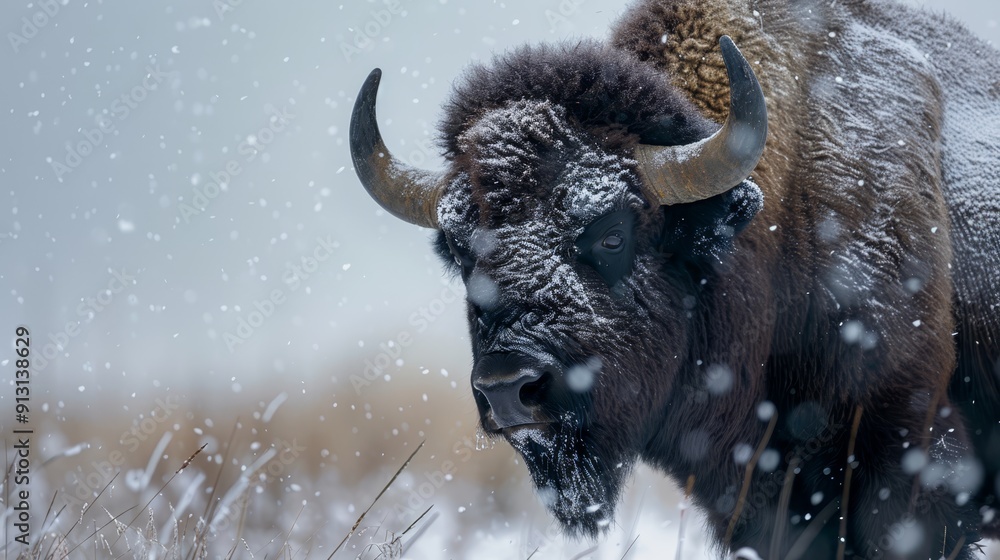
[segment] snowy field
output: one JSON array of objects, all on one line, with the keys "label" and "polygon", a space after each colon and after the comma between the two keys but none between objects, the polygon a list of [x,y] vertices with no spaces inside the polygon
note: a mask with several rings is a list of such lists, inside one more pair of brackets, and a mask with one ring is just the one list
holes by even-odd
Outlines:
[{"label": "snowy field", "polygon": [[[410,558],[526,558],[537,550],[536,558],[565,557],[620,558],[631,544],[634,558],[648,557],[661,550],[676,551],[681,528],[678,491],[657,474],[641,468],[630,489],[618,522],[605,541],[593,542],[564,539],[530,490],[526,474],[509,446],[478,439],[470,415],[455,414],[468,406],[464,386],[456,389],[441,375],[419,384],[403,381],[374,388],[363,400],[329,385],[324,389],[279,393],[257,401],[254,390],[240,392],[244,410],[231,410],[229,404],[189,401],[168,391],[145,407],[153,416],[115,406],[95,407],[49,404],[48,421],[35,428],[43,434],[39,455],[49,458],[33,491],[46,498],[35,505],[41,510],[54,493],[57,503],[69,506],[51,529],[75,545],[115,517],[130,528],[118,540],[117,523],[105,527],[81,549],[104,556],[107,546],[117,552],[150,550],[157,557],[173,557],[172,532],[181,534],[182,551],[203,540],[210,554],[223,556],[235,546],[246,557],[288,551],[298,557],[327,557],[418,444],[427,442],[368,515],[338,557],[393,557],[387,544],[425,514],[400,541]],[[706,546],[699,519],[689,511],[683,557],[700,557]],[[221,495],[224,506],[207,512],[206,498]],[[179,476],[174,472],[202,445],[204,449]],[[95,503],[77,527],[80,509]],[[199,519],[209,519],[208,528],[196,525]],[[87,421],[100,415],[99,426]]]},{"label": "snowy field", "polygon": [[[385,71],[378,107],[382,131],[405,160],[429,168],[441,162],[429,141],[452,81],[468,63],[522,42],[604,36],[625,3],[602,0],[263,2],[244,0],[178,0],[168,3],[58,0],[3,3],[0,24],[8,43],[0,47],[0,155],[0,327],[12,339],[19,324],[30,330],[33,365],[28,423],[15,421],[14,346],[0,353],[0,421],[8,464],[16,455],[14,428],[31,429],[30,532],[39,556],[71,551],[70,557],[180,558],[198,548],[210,557],[327,558],[421,441],[423,446],[363,519],[336,557],[479,558],[712,558],[700,516],[683,505],[683,490],[650,469],[638,468],[611,532],[598,543],[563,538],[534,495],[525,469],[509,446],[477,439],[477,412],[469,387],[469,346],[461,302],[465,288],[445,281],[425,231],[389,217],[368,198],[351,169],[347,132],[352,101],[364,77],[377,65]],[[907,1],[959,17],[985,40],[1000,41],[1000,4],[993,0]],[[23,548],[14,542],[18,483],[7,477],[2,482],[5,553],[14,558]]]}]

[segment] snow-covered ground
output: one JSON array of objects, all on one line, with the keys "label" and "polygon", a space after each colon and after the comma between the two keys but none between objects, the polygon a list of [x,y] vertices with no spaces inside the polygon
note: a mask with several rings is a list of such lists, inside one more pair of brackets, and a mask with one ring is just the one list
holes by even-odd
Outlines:
[{"label": "snow-covered ground", "polygon": [[[174,550],[189,550],[195,541],[204,541],[211,557],[224,556],[235,546],[243,558],[273,556],[283,550],[298,558],[327,558],[408,457],[424,442],[421,449],[365,517],[337,558],[374,558],[393,549],[388,544],[398,536],[406,558],[465,558],[508,559],[541,558],[619,559],[631,548],[628,558],[715,558],[698,510],[685,507],[681,489],[658,473],[642,466],[636,471],[608,536],[595,542],[565,538],[531,490],[527,472],[509,446],[477,438],[472,410],[464,384],[453,388],[450,379],[438,374],[421,379],[375,383],[364,397],[329,381],[292,392],[275,378],[225,398],[181,390],[162,390],[128,404],[97,402],[86,405],[45,401],[45,421],[38,423],[33,483],[36,536],[43,534],[41,520],[51,500],[62,513],[43,533],[68,534],[69,546],[88,556],[172,558]],[[209,511],[205,505],[211,497],[220,498],[223,505]],[[181,473],[175,472],[200,447],[205,446]],[[132,528],[119,535],[119,524],[107,524],[113,518]],[[1000,558],[996,549],[986,558]]]},{"label": "snow-covered ground", "polygon": [[[327,557],[408,457],[424,441],[422,448],[364,519],[340,556],[373,558],[390,548],[386,544],[420,519],[400,540],[408,558],[526,558],[538,548],[536,558],[565,557],[620,558],[631,544],[633,558],[655,557],[662,551],[676,551],[682,527],[679,491],[659,474],[640,467],[607,538],[595,542],[565,538],[534,496],[524,468],[507,444],[493,444],[477,436],[471,416],[462,413],[465,387],[455,388],[440,375],[422,383],[398,382],[405,392],[381,381],[363,399],[352,392],[340,393],[336,384],[304,393],[283,391],[274,379],[242,394],[246,399],[208,399],[168,389],[128,407],[104,402],[95,413],[70,404],[45,403],[47,419],[36,427],[36,463],[33,484],[35,513],[42,514],[51,499],[55,509],[66,508],[56,522],[45,525],[45,534],[67,534],[70,548],[83,541],[81,549],[106,554],[142,550],[144,541],[155,557],[172,557],[176,532],[185,551],[202,531],[210,554],[225,555],[235,544],[240,551],[273,554],[287,544],[287,550],[312,557]],[[699,516],[686,509],[684,558],[702,557],[707,547]],[[102,527],[113,517],[129,528],[119,540],[117,523]],[[407,398],[423,389],[436,396],[424,400]],[[212,495],[223,504],[210,512],[205,506]],[[181,473],[175,471],[204,446]]]}]

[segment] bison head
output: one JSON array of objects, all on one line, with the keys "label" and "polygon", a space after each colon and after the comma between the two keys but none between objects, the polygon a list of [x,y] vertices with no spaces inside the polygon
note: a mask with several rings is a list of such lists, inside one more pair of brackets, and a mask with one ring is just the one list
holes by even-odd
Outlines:
[{"label": "bison head", "polygon": [[441,174],[414,169],[393,157],[379,135],[374,104],[381,72],[373,71],[360,91],[353,113],[350,134],[355,169],[370,195],[391,213],[411,223],[438,230],[436,248],[450,268],[462,277],[467,289],[467,310],[474,360],[471,383],[485,433],[504,437],[524,458],[542,500],[570,532],[594,534],[609,524],[623,481],[637,457],[665,429],[662,422],[678,371],[690,360],[691,298],[703,276],[698,270],[722,258],[733,237],[761,207],[760,189],[746,179],[761,156],[767,131],[764,98],[750,66],[727,36],[720,42],[731,85],[731,113],[722,128],[704,119],[655,69],[598,43],[524,48],[487,67],[475,68],[455,93],[442,128],[449,168]]}]

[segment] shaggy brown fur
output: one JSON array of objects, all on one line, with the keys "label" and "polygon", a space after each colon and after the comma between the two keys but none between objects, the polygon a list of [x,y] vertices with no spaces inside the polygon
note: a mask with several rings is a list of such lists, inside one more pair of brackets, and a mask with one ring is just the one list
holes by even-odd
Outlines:
[{"label": "shaggy brown fur", "polygon": [[[768,204],[737,244],[748,249],[745,266],[777,271],[764,281],[788,302],[741,302],[745,318],[768,335],[767,393],[800,390],[825,403],[861,404],[865,409],[848,517],[854,519],[848,549],[863,557],[891,555],[893,525],[908,509],[941,510],[943,526],[964,517],[933,497],[932,485],[888,489],[909,499],[894,507],[879,495],[898,468],[903,445],[925,446],[950,425],[962,466],[973,462],[970,448],[974,446],[985,475],[969,488],[982,506],[974,520],[987,536],[1000,537],[996,515],[1000,465],[1000,362],[1000,241],[997,191],[1000,145],[990,125],[1000,122],[1000,105],[989,81],[1000,69],[998,53],[949,19],[883,2],[688,1],[652,0],[637,3],[618,24],[612,43],[663,70],[712,120],[724,119],[728,92],[724,70],[715,43],[722,34],[731,34],[755,66],[767,96],[772,132],[764,159],[755,174]],[[856,321],[877,338],[871,351],[853,351],[836,330],[845,321]],[[927,426],[903,422],[897,408],[930,406]],[[768,551],[767,530],[733,539]],[[969,525],[948,532],[946,557]],[[943,527],[923,527],[924,536],[942,543]],[[948,397],[943,391],[956,366],[956,343],[959,366]],[[955,421],[961,410],[966,426]]]}]

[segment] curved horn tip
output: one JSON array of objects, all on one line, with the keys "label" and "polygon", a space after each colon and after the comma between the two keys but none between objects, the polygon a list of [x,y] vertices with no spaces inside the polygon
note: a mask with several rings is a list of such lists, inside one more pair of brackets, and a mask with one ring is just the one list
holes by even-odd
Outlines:
[{"label": "curved horn tip", "polygon": [[729,36],[722,36],[719,41],[730,84],[730,105],[731,113],[736,112],[734,116],[753,124],[754,128],[761,128],[761,134],[766,135],[767,123],[767,112],[765,99],[761,86],[751,65]]},{"label": "curved horn tip", "polygon": [[396,159],[385,145],[378,127],[375,107],[381,71],[378,67],[369,73],[355,101],[350,124],[350,148],[355,171],[368,193],[380,206],[391,214],[410,223],[429,228],[437,228],[437,204],[445,186],[442,175],[425,172]]},{"label": "curved horn tip", "polygon": [[732,38],[728,35],[722,35],[719,40],[720,46],[725,53],[728,50],[735,50],[739,53],[739,50]]},{"label": "curved horn tip", "polygon": [[[731,83],[737,78],[741,78],[756,83],[756,77],[749,62],[744,56],[740,50],[729,36],[725,35],[719,39],[721,53],[726,67],[728,76]],[[735,75],[738,70],[742,70],[742,76]]]},{"label": "curved horn tip", "polygon": [[374,109],[374,101],[377,95],[382,74],[381,68],[374,68],[368,75],[363,83],[359,93],[359,98],[371,98],[372,111]]},{"label": "curved horn tip", "polygon": [[730,110],[724,126],[713,135],[690,146],[639,146],[636,153],[643,179],[652,199],[663,205],[687,203],[717,195],[736,186],[754,170],[764,150],[768,130],[766,100],[752,67],[729,36],[721,36],[719,41],[730,84]]}]

